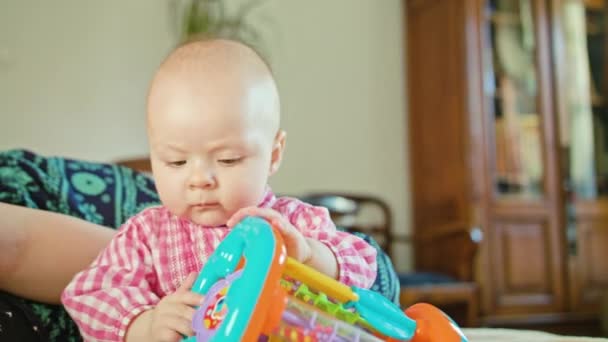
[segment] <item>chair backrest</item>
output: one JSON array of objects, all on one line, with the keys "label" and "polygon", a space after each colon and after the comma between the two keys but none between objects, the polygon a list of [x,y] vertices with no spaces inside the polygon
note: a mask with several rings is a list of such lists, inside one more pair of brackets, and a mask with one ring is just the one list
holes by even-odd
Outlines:
[{"label": "chair backrest", "polygon": [[310,204],[327,208],[334,223],[338,226],[350,232],[360,232],[372,236],[389,256],[391,255],[390,247],[392,239],[392,217],[390,209],[387,203],[383,200],[375,196],[349,193],[337,193],[321,192],[319,193],[310,193],[303,196],[299,196],[300,199]]},{"label": "chair backrest", "polygon": [[[466,222],[455,221],[441,226],[437,226],[434,230],[417,234],[413,240],[416,259],[416,270],[429,271],[449,275],[461,281],[473,281],[475,278],[474,274],[475,268],[475,259],[483,234],[479,228],[471,228],[471,225]],[[441,254],[436,252],[441,250]]]},{"label": "chair backrest", "polygon": [[[476,231],[471,231],[470,226],[461,222],[412,237],[393,233],[391,210],[387,203],[379,197],[349,193],[320,192],[307,194],[298,198],[311,204],[327,208],[334,222],[347,231],[364,233],[373,237],[384,251],[393,259],[401,244],[413,245],[416,255],[420,260],[416,264],[416,270],[440,273],[451,276],[461,281],[472,281],[474,277],[474,261],[481,235]],[[374,220],[368,220],[366,213],[368,208],[375,210]],[[436,253],[439,249],[443,253]]]}]

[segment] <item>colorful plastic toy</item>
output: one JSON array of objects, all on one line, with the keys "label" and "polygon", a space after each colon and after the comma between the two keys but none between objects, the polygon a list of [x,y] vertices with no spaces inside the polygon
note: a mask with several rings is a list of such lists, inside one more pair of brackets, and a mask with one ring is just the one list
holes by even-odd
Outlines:
[{"label": "colorful plastic toy", "polygon": [[287,257],[281,235],[263,219],[255,217],[247,217],[232,230],[217,248],[197,278],[192,290],[206,296],[204,302],[197,310],[192,324],[196,335],[182,340],[187,342],[202,341],[248,342],[253,341],[384,341],[439,342],[467,342],[466,338],[454,322],[438,309],[428,304],[416,304],[402,312],[398,307],[376,292],[355,287],[351,288]]}]

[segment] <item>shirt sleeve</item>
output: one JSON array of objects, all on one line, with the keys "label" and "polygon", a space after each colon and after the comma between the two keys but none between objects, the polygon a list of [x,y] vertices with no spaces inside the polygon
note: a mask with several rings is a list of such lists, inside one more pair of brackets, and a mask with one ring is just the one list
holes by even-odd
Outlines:
[{"label": "shirt sleeve", "polygon": [[272,207],[283,215],[305,236],[318,240],[330,248],[336,258],[339,270],[338,280],[346,285],[369,289],[373,284],[377,274],[376,249],[360,238],[347,232],[338,231],[332,221],[326,208],[313,206],[292,198],[280,198]]},{"label": "shirt sleeve", "polygon": [[153,292],[151,286],[157,281],[152,264],[152,256],[147,244],[150,232],[144,216],[136,215],[125,223],[120,231],[89,267],[77,274],[62,293],[62,301],[67,311],[77,324],[85,340],[104,341],[124,341],[126,330],[133,319],[142,312],[153,307],[159,301],[159,297]]}]

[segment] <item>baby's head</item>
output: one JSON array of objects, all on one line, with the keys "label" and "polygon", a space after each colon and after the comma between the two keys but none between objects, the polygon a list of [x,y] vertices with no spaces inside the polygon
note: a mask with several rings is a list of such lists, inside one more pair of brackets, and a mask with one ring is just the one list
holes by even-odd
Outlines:
[{"label": "baby's head", "polygon": [[285,143],[285,132],[279,129],[280,108],[278,92],[275,82],[267,65],[253,50],[243,44],[226,40],[211,40],[190,43],[177,48],[161,65],[151,84],[147,102],[147,128],[153,174],[162,203],[173,213],[205,226],[216,226],[225,224],[232,214],[242,207],[257,205],[262,198],[269,176],[276,172],[280,164]]}]

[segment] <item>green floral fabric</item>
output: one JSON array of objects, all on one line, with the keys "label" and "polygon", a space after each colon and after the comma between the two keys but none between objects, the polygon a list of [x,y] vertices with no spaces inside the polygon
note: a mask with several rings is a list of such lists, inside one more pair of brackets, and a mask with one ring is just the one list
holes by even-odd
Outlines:
[{"label": "green floral fabric", "polygon": [[[135,172],[128,168],[110,164],[96,163],[57,157],[44,157],[25,150],[12,150],[0,153],[0,202],[47,210],[77,217],[108,227],[117,228],[129,217],[149,206],[158,204],[159,200],[152,181],[146,174]],[[39,321],[37,329],[47,336],[42,340],[57,341],[80,341],[81,339],[76,326],[61,305],[44,304],[20,298],[34,314]],[[4,298],[11,298],[7,293]]]}]

